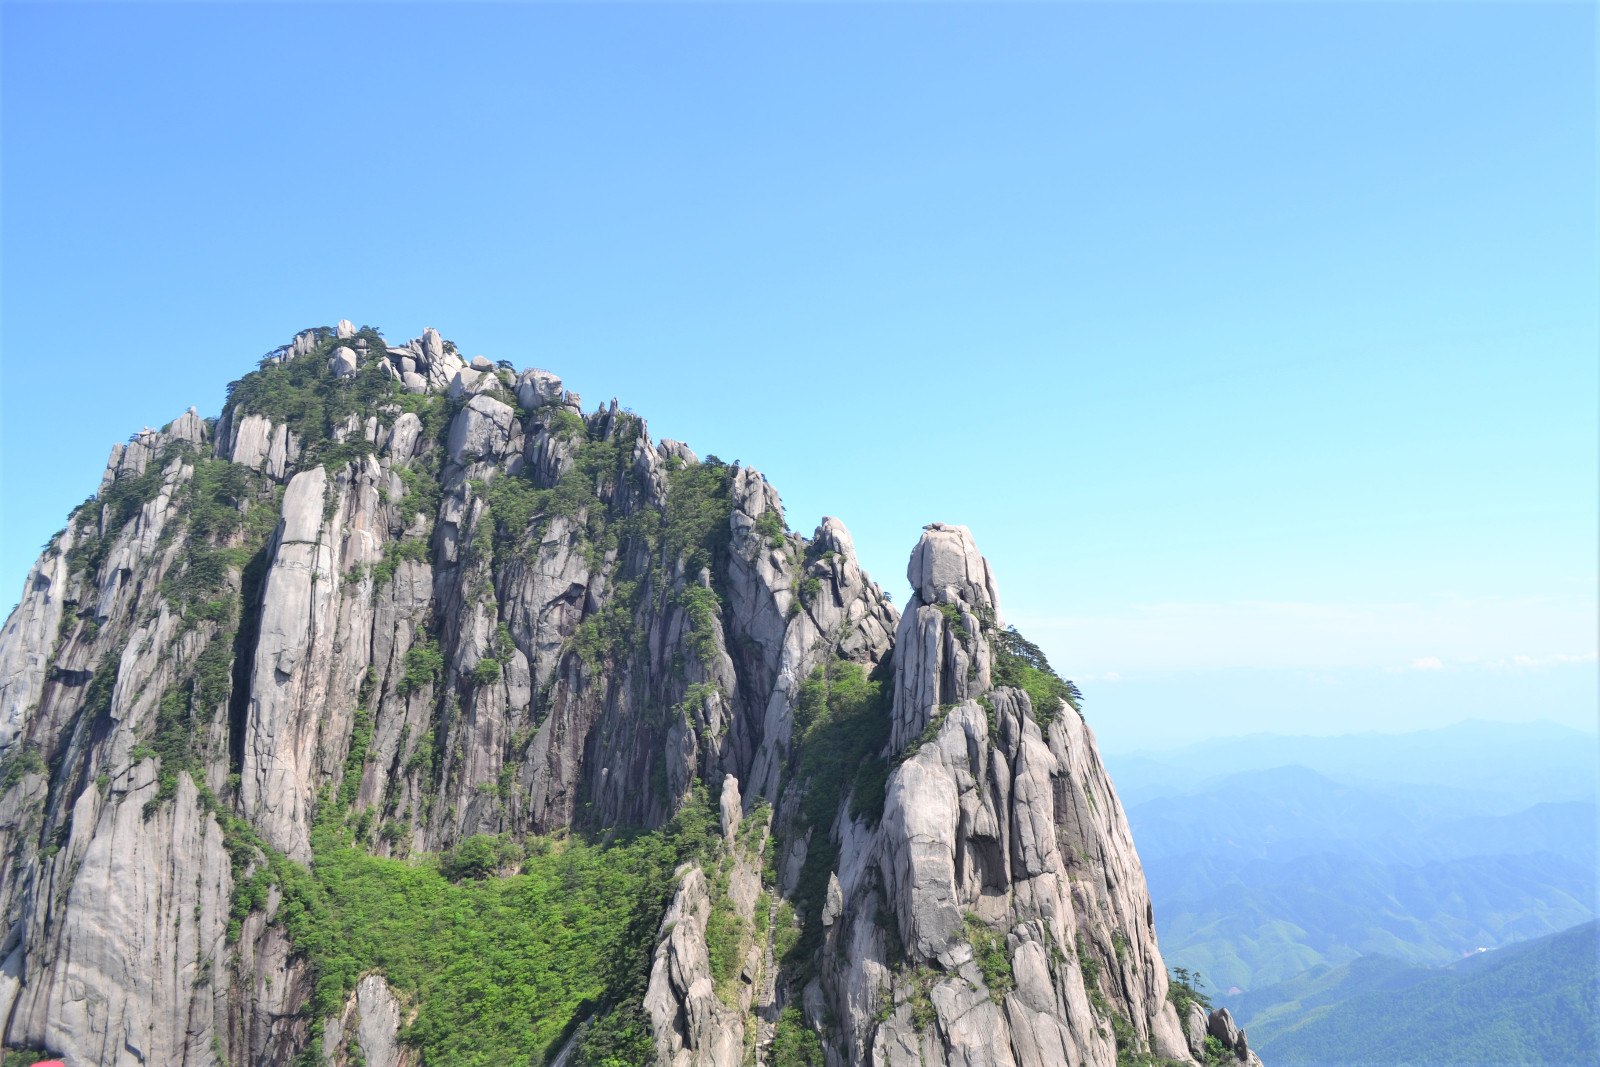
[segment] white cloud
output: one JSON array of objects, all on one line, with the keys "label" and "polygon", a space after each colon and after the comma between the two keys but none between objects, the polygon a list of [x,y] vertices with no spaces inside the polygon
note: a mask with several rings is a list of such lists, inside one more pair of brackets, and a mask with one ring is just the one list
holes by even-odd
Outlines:
[{"label": "white cloud", "polygon": [[1422,657],[1413,661],[1411,665],[1411,670],[1439,671],[1443,669],[1443,663],[1438,657]]}]

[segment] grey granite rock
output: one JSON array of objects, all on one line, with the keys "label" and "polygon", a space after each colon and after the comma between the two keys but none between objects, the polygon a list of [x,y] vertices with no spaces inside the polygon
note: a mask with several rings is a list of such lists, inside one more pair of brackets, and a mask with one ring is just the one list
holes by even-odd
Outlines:
[{"label": "grey granite rock", "polygon": [[265,462],[271,445],[273,430],[272,424],[265,416],[250,414],[236,421],[231,452],[231,461],[260,471]]},{"label": "grey granite rock", "polygon": [[1213,1010],[1208,1018],[1208,1031],[1209,1035],[1218,1039],[1229,1051],[1235,1049],[1238,1043],[1239,1031],[1226,1007]]},{"label": "grey granite rock", "polygon": [[443,342],[438,332],[430,327],[424,330],[421,340],[422,347],[425,358],[430,365],[444,360],[445,352]]},{"label": "grey granite rock", "polygon": [[1194,1059],[1203,1061],[1205,1054],[1205,1039],[1208,1034],[1209,1024],[1206,1012],[1197,1002],[1190,1001],[1188,1008],[1188,1012],[1182,1021],[1187,1048]]},{"label": "grey granite rock", "polygon": [[347,346],[338,346],[332,352],[329,362],[329,369],[337,377],[351,377],[357,374],[359,370],[359,360],[355,351]]},{"label": "grey granite rock", "polygon": [[529,369],[521,372],[516,379],[515,391],[519,404],[530,411],[543,405],[560,402],[562,395],[562,382],[560,378],[548,372],[537,369]]},{"label": "grey granite rock", "polygon": [[518,427],[513,408],[489,396],[478,395],[473,397],[457,414],[450,427],[447,449],[452,460],[460,464],[474,458],[500,458],[506,455]]},{"label": "grey granite rock", "polygon": [[[281,407],[231,403],[213,426],[192,411],[111,449],[100,492],[142,477],[136,507],[85,507],[36,564],[0,637],[0,754],[35,745],[58,758],[18,774],[0,800],[0,1016],[12,1020],[7,1041],[62,1051],[70,1064],[289,1063],[308,1050],[313,976],[275,916],[283,898],[275,891],[226,938],[234,866],[221,827],[233,818],[292,860],[309,861],[311,810],[325,790],[383,822],[367,847],[385,857],[443,851],[475,832],[515,836],[660,826],[705,782],[722,828],[670,892],[643,1002],[662,1065],[711,1067],[766,1063],[787,1006],[817,1032],[828,1067],[1115,1066],[1114,1011],[1153,1055],[1193,1063],[1197,1030],[1172,1007],[1133,839],[1088,725],[1075,713],[1039,714],[1025,693],[993,685],[991,640],[1003,623],[995,576],[964,527],[930,524],[906,572],[915,590],[902,616],[861,568],[846,524],[828,516],[809,534],[790,528],[778,491],[750,466],[690,471],[701,460],[615,403],[589,415],[551,373],[465,366],[435,332],[378,353],[341,326],[334,332],[405,383],[363,408],[331,411],[330,440],[299,441]],[[239,597],[225,626],[165,600],[199,547],[187,511],[197,448],[240,465],[250,523],[282,509],[251,576],[229,564],[218,581]],[[889,688],[888,744],[842,781],[821,817],[796,757],[796,706],[820,667],[843,660]],[[416,1063],[397,1035],[417,1006],[370,972],[324,1026],[322,1050],[337,1067]],[[242,649],[228,697],[195,712],[192,759],[164,801],[149,751],[165,693],[184,692],[190,663],[217,639]],[[659,538],[682,492],[727,523],[704,534],[714,553]],[[714,911],[740,931],[736,950],[711,970],[706,928]],[[801,966],[778,957],[791,911],[817,947]],[[418,682],[412,667],[425,641],[442,668]],[[326,332],[307,332],[272,357],[299,358]],[[622,622],[628,636],[595,652],[590,635]],[[351,752],[359,720],[370,730],[364,759]],[[469,682],[489,654],[497,669]]]}]

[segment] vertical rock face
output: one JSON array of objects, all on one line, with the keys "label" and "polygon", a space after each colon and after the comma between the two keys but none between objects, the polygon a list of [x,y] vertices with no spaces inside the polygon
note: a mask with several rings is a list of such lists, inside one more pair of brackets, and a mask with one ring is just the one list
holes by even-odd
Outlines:
[{"label": "vertical rock face", "polygon": [[915,594],[903,618],[895,651],[893,742],[898,764],[889,775],[881,820],[875,831],[841,813],[835,832],[850,845],[839,864],[840,917],[828,927],[817,986],[836,1026],[837,1053],[843,1060],[903,1064],[1113,1064],[1119,1050],[1186,1061],[1190,1058],[1156,945],[1149,899],[1125,818],[1095,748],[1092,731],[1069,707],[1035,709],[1026,691],[989,685],[993,638],[1002,624],[994,575],[965,528],[935,524],[927,528],[907,571]]},{"label": "vertical rock face", "polygon": [[1002,625],[998,592],[988,563],[979,553],[967,527],[935,523],[929,526],[913,552],[907,574],[913,593],[901,620],[895,643],[899,656],[894,694],[894,717],[891,747],[896,752],[916,739],[927,727],[936,708],[988,690],[990,682],[991,653],[983,631]]},{"label": "vertical rock face", "polygon": [[788,529],[778,493],[760,474],[661,440],[616,402],[587,415],[554,374],[465,361],[434,329],[400,346],[347,322],[300,333],[234,386],[220,419],[184,416],[114,447],[98,489],[40,557],[0,635],[0,1019],[6,1046],[50,1050],[71,1064],[280,1064],[315,1053],[336,1066],[421,1064],[401,1034],[427,1006],[396,976],[361,972],[318,1000],[319,958],[295,938],[308,896],[287,903],[282,889],[318,860],[318,828],[332,812],[367,852],[420,865],[480,834],[508,843],[567,835],[597,843],[702,817],[715,829],[646,908],[657,935],[592,1011],[636,1010],[648,1037],[600,1057],[573,1018],[558,1060],[732,1067],[782,1056],[827,1064],[1115,1064],[1120,1053],[1190,1062],[1202,1048],[1171,1007],[1138,856],[1088,727],[1069,706],[1035,707],[1027,691],[996,684],[1008,654],[995,575],[964,526],[928,525],[907,568],[913,594],[901,615],[860,568],[845,524],[825,517],[809,539]]}]

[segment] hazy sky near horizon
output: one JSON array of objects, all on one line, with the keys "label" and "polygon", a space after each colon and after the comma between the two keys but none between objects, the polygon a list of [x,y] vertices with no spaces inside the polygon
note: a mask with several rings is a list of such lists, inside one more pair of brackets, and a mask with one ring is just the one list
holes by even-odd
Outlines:
[{"label": "hazy sky near horizon", "polygon": [[402,341],[433,325],[468,352],[554,370],[592,406],[615,396],[663,435],[766,472],[803,532],[828,513],[845,519],[866,567],[903,603],[905,558],[926,521],[965,522],[998,571],[1006,614],[1085,689],[1089,719],[1109,745],[1126,747],[1261,730],[1300,733],[1414,729],[1467,718],[1554,720],[1593,729],[1596,711],[1600,272],[1596,249],[1595,9],[1589,4],[1139,5],[6,5],[3,20],[0,384],[0,579],[13,599],[38,548],[96,485],[110,444],[188,408],[218,414],[227,384],[299,329],[348,317]]}]

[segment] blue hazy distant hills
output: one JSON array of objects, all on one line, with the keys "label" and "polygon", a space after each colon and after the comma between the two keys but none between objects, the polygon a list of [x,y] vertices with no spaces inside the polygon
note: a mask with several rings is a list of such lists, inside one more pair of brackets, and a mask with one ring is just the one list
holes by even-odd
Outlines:
[{"label": "blue hazy distant hills", "polygon": [[1422,968],[1383,956],[1367,956],[1336,967],[1317,967],[1286,981],[1233,997],[1219,997],[1250,1034],[1251,1045],[1274,1067],[1497,1067],[1522,1063],[1547,1067],[1591,1067],[1600,1060],[1600,998],[1597,994],[1597,924],[1591,921],[1569,930],[1471,957],[1444,968]]},{"label": "blue hazy distant hills", "polygon": [[[1281,862],[1253,860],[1234,866],[1204,858],[1180,857],[1147,865],[1162,951],[1169,964],[1197,970],[1218,989],[1250,988],[1287,978],[1312,966],[1346,962],[1364,954],[1383,953],[1414,964],[1446,964],[1479,947],[1492,947],[1549,933],[1593,917],[1594,868],[1551,853],[1475,856],[1414,866],[1381,863],[1325,852]],[[1182,886],[1173,887],[1168,872],[1180,874]]]},{"label": "blue hazy distant hills", "polygon": [[1505,814],[1542,801],[1595,799],[1600,736],[1547,722],[1503,723],[1469,720],[1444,728],[1398,734],[1363,733],[1321,737],[1262,734],[1210,740],[1176,749],[1106,755],[1122,802],[1129,807],[1155,797],[1187,793],[1203,783],[1229,774],[1299,765],[1345,783],[1376,785],[1382,790],[1452,807],[1464,813]]},{"label": "blue hazy distant hills", "polygon": [[1298,855],[1331,852],[1384,861],[1419,862],[1487,853],[1553,852],[1588,859],[1595,853],[1596,807],[1593,800],[1546,801],[1502,815],[1464,814],[1460,804],[1424,802],[1374,784],[1346,785],[1299,765],[1225,776],[1186,796],[1155,798],[1128,809],[1142,858],[1204,852],[1237,857],[1285,859]]},{"label": "blue hazy distant hills", "polygon": [[1405,734],[1312,738],[1263,735],[1210,742],[1166,752],[1107,756],[1149,879],[1163,955],[1169,963],[1197,970],[1217,989],[1253,989],[1288,979],[1310,968],[1338,966],[1378,952],[1407,964],[1443,965],[1472,952],[1551,934],[1595,917],[1597,737],[1554,725],[1469,722],[1445,729]]}]

